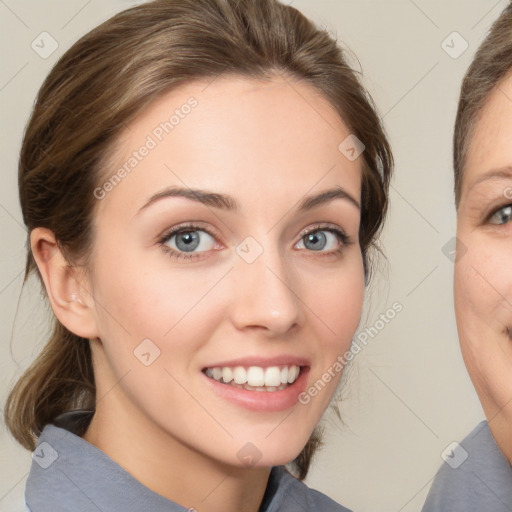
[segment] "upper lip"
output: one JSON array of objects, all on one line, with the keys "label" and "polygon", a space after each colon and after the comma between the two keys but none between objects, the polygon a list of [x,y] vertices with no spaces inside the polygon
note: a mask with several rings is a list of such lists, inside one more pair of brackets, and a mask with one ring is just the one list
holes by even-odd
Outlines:
[{"label": "upper lip", "polygon": [[255,357],[247,357],[217,362],[204,367],[204,369],[208,368],[223,367],[235,367],[240,366],[247,367],[256,366],[261,367],[284,366],[289,366],[293,365],[300,366],[309,366],[310,362],[305,358],[289,355],[279,355],[271,358]]}]

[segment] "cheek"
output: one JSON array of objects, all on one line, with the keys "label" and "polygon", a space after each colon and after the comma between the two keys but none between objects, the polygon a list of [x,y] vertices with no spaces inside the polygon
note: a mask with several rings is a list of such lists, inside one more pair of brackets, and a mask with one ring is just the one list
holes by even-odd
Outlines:
[{"label": "cheek", "polygon": [[309,315],[309,321],[318,344],[316,350],[319,364],[312,369],[307,388],[299,399],[300,403],[308,408],[308,417],[311,421],[311,431],[331,402],[344,370],[344,365],[350,360],[346,355],[351,346],[354,335],[360,322],[364,295],[364,277],[362,263],[360,269],[356,264],[348,271],[340,272],[336,279],[329,279],[324,282],[321,291],[317,288],[314,293],[310,293],[308,298],[315,307],[315,312]]},{"label": "cheek", "polygon": [[324,298],[322,306],[329,318],[329,323],[337,335],[344,341],[343,346],[350,344],[353,336],[360,322],[363,303],[364,291],[364,276],[355,272],[337,285],[336,287],[333,283],[330,287],[330,296]]},{"label": "cheek", "polygon": [[499,238],[480,233],[476,230],[473,234],[466,237],[467,253],[455,264],[454,283],[454,295],[457,326],[462,354],[470,376],[485,407],[490,397],[497,397],[506,389],[510,388],[510,371],[512,367],[512,355],[509,337],[507,335],[507,327],[512,326],[512,273],[509,269],[509,255],[512,248],[511,241],[503,237]]},{"label": "cheek", "polygon": [[165,254],[156,254],[157,248],[153,256],[149,257],[140,252],[127,250],[125,254],[118,253],[116,257],[100,260],[97,266],[95,280],[99,285],[96,293],[101,304],[102,318],[116,329],[125,328],[126,332],[145,336],[154,335],[160,338],[191,313],[200,304],[207,293],[222,276],[223,269],[215,268],[196,270],[170,262]]},{"label": "cheek", "polygon": [[512,243],[504,239],[494,240],[488,237],[475,237],[467,252],[455,266],[454,281],[454,297],[458,324],[463,331],[491,329],[500,331],[512,321],[512,271],[509,261],[509,256],[512,252]]},{"label": "cheek", "polygon": [[342,266],[330,276],[324,276],[319,281],[319,285],[311,289],[310,279],[301,281],[304,288],[304,295],[307,299],[306,304],[312,309],[308,313],[308,318],[312,325],[316,326],[317,332],[331,350],[327,353],[331,359],[343,352],[349,347],[355,332],[360,322],[365,288],[362,260],[356,255],[350,265]]},{"label": "cheek", "polygon": [[498,237],[480,233],[476,229],[474,234],[466,237],[467,253],[455,264],[454,287],[455,308],[461,348],[466,366],[487,416],[494,418],[503,411],[509,417],[503,406],[509,403],[512,396],[512,349],[511,342],[507,334],[507,327],[512,327],[512,273],[509,262],[509,256],[512,252],[512,240],[503,236]]}]

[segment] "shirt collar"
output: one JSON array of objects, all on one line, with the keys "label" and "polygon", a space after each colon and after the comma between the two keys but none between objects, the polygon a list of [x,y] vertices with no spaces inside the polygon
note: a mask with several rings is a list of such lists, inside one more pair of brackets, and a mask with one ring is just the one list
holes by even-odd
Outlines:
[{"label": "shirt collar", "polygon": [[[84,434],[94,411],[89,410],[68,411],[59,416],[50,424],[45,426],[39,438],[38,445],[32,454],[33,460],[25,488],[25,498],[30,510],[45,512],[56,511],[54,506],[55,496],[59,496],[59,503],[64,503],[76,510],[122,510],[126,512],[136,511],[187,512],[191,510],[175,503],[146,487],[106,454],[80,436]],[[274,466],[271,471],[265,493],[260,508],[260,512],[278,511],[285,480],[294,479],[283,466]]]}]

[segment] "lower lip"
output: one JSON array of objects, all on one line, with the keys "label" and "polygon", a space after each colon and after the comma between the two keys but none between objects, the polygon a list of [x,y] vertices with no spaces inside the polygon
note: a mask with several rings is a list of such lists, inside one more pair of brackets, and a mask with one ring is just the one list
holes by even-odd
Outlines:
[{"label": "lower lip", "polygon": [[300,373],[297,379],[293,384],[289,384],[286,389],[272,392],[262,391],[251,391],[235,387],[228,384],[221,383],[203,373],[204,378],[215,393],[225,399],[237,405],[249,410],[261,412],[275,412],[282,411],[294,406],[298,401],[299,395],[305,391],[307,382],[307,376],[309,372],[309,367],[301,367]]}]

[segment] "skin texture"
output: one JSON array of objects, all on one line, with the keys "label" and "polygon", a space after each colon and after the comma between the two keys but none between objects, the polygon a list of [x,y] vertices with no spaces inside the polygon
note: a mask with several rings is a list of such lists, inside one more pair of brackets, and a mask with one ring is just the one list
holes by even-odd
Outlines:
[{"label": "skin texture", "polygon": [[[239,77],[221,77],[212,82],[191,82],[154,101],[128,128],[116,145],[114,173],[162,122],[193,95],[199,104],[98,204],[92,270],[87,274],[71,276],[49,230],[38,228],[31,233],[31,244],[56,316],[73,332],[91,340],[98,393],[97,411],[84,438],[101,449],[150,489],[182,505],[202,511],[257,511],[266,487],[270,466],[292,461],[301,451],[335,392],[340,372],[306,405],[298,404],[279,412],[251,412],[211,392],[200,370],[215,363],[242,357],[273,357],[285,354],[309,359],[308,388],[348,349],[360,319],[364,289],[364,274],[358,237],[360,209],[349,200],[337,198],[300,215],[295,208],[304,197],[340,186],[358,202],[361,194],[361,158],[350,162],[337,148],[350,133],[331,105],[311,85],[278,77],[265,82]],[[170,229],[191,220],[213,233],[212,237],[200,230],[201,242],[195,261],[171,258],[156,241]],[[165,198],[136,214],[152,194],[172,185],[201,188],[233,196],[241,206],[237,214],[183,198]],[[316,251],[304,245],[304,232],[318,223],[328,223],[345,231],[349,244],[322,229],[327,241]],[[262,246],[263,253],[250,265],[236,253],[237,246],[250,235]],[[148,367],[134,356],[134,350],[148,337],[159,348],[160,356]],[[245,467],[236,453],[250,441],[262,455],[253,467]],[[176,249],[176,237],[165,245]]]},{"label": "skin texture", "polygon": [[512,204],[512,148],[512,78],[508,77],[492,93],[482,111],[468,152],[458,211],[457,235],[459,244],[455,268],[454,289],[457,324],[462,352],[468,371],[480,399],[493,436],[508,460],[512,462],[512,350],[510,332],[512,328],[512,274],[510,270],[510,256],[512,252],[512,210],[508,205]]}]

